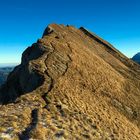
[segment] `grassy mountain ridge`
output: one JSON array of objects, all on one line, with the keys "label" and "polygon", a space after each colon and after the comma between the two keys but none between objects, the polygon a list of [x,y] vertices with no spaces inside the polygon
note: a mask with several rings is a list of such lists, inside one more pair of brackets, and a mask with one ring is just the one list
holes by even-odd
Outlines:
[{"label": "grassy mountain ridge", "polygon": [[78,29],[72,26],[67,26],[54,24],[50,24],[45,30],[42,38],[24,51],[22,55],[22,63],[14,69],[10,74],[5,84],[0,89],[0,102],[1,106],[0,115],[0,127],[1,138],[7,137],[11,140],[31,139],[44,140],[56,140],[60,139],[65,140],[83,140],[87,139],[92,140],[139,140],[140,136],[140,103],[140,65],[139,65],[121,53],[110,44],[94,34],[83,28]]}]

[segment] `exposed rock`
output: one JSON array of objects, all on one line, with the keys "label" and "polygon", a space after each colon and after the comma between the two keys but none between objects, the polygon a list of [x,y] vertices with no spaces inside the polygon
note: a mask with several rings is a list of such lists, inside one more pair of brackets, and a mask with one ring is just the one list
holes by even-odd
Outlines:
[{"label": "exposed rock", "polygon": [[69,26],[51,24],[45,30],[42,38],[24,51],[21,64],[14,69],[12,73],[8,77],[7,82],[0,88],[0,102],[1,106],[0,113],[0,139],[21,140],[27,139],[46,140],[54,139],[75,140],[95,139],[100,140],[106,139],[111,140],[115,139],[118,140],[140,140],[140,120],[139,116],[140,100],[140,66],[129,59],[112,46],[111,44],[82,27],[79,29]]}]

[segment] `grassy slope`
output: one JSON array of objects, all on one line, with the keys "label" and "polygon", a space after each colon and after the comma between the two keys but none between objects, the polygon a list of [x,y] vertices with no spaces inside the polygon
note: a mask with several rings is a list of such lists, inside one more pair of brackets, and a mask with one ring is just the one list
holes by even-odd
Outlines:
[{"label": "grassy slope", "polygon": [[[1,115],[0,119],[1,133],[6,132],[9,127],[13,130],[7,134],[11,139],[19,139],[19,137],[31,137],[35,139],[42,140],[72,139],[85,140],[85,139],[98,140],[111,140],[115,139],[120,140],[139,140],[140,136],[140,129],[139,131],[140,123],[139,111],[140,105],[139,103],[140,99],[140,77],[139,66],[121,54],[118,53],[114,55],[114,51],[111,51],[102,44],[90,37],[80,30],[74,28],[55,25],[50,26],[55,30],[50,34],[43,37],[39,42],[48,49],[53,48],[53,50],[48,56],[48,52],[32,62],[39,69],[38,71],[44,75],[44,84],[32,92],[22,96],[18,100],[17,104],[11,104],[1,107],[0,113]],[[46,100],[42,99],[42,95],[45,95]],[[16,107],[16,111],[12,109]]]}]

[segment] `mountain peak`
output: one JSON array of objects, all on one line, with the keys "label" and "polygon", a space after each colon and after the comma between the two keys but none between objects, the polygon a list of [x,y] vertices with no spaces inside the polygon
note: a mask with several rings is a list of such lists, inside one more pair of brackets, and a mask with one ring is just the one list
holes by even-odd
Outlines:
[{"label": "mountain peak", "polygon": [[132,57],[132,60],[138,63],[140,63],[140,52],[137,53],[137,54]]},{"label": "mountain peak", "polygon": [[110,44],[93,33],[82,27],[78,29],[72,26],[67,26],[54,24],[50,24],[45,30],[42,38],[24,51],[22,55],[22,61],[20,65],[16,67],[9,75],[6,83],[0,88],[1,118],[0,124],[1,128],[0,130],[1,138],[8,136],[9,139],[39,139],[37,140],[60,139],[68,140],[71,139],[113,139],[139,139],[140,136],[139,123],[140,77],[140,66],[125,56]]},{"label": "mountain peak", "polygon": [[53,32],[57,33],[61,33],[63,31],[73,27],[74,28],[73,26],[68,25],[66,26],[62,24],[58,24],[52,23],[54,24],[49,24],[46,28],[43,34],[43,37],[48,35],[49,34]]}]

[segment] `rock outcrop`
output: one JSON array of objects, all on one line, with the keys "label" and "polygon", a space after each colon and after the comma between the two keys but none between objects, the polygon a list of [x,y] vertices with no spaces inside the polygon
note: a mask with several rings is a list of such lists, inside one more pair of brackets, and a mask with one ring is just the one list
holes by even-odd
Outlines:
[{"label": "rock outcrop", "polygon": [[69,26],[50,24],[43,33],[43,37],[30,47],[26,49],[22,56],[22,61],[20,65],[15,68],[8,78],[6,83],[0,88],[0,102],[1,106],[0,115],[0,139],[19,140],[33,139],[42,140],[59,140],[83,140],[87,139],[108,140],[126,140],[130,139],[135,140],[140,140],[140,110],[139,112],[140,104],[140,66],[129,59],[116,49],[109,43],[82,27],[79,29]]}]

